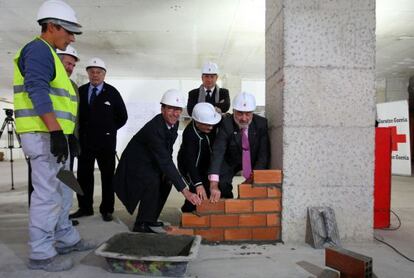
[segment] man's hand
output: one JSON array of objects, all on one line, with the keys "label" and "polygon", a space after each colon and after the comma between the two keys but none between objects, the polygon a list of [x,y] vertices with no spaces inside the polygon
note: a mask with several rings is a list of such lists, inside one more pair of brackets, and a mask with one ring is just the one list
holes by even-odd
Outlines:
[{"label": "man's hand", "polygon": [[78,157],[80,154],[80,147],[78,139],[72,134],[68,136],[69,151],[72,158],[73,157]]},{"label": "man's hand", "polygon": [[218,182],[214,181],[210,181],[210,202],[215,203],[219,201],[221,194],[221,193],[218,187]]},{"label": "man's hand", "polygon": [[201,204],[201,200],[197,195],[197,194],[192,193],[186,188],[181,191],[185,198],[194,205],[196,205],[196,206]]},{"label": "man's hand", "polygon": [[203,185],[201,184],[202,185],[198,185],[196,188],[196,193],[201,200],[205,200],[207,199],[207,195]]},{"label": "man's hand", "polygon": [[57,157],[57,163],[65,162],[68,156],[68,144],[65,135],[64,135],[62,130],[58,130],[54,131],[50,131],[50,150],[52,154],[56,157]]}]

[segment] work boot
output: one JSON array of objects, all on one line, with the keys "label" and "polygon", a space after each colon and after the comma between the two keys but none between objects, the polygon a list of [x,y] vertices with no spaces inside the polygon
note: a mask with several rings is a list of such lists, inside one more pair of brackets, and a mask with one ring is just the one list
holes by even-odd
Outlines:
[{"label": "work boot", "polygon": [[67,254],[73,251],[85,251],[93,249],[96,247],[96,244],[92,242],[81,239],[79,242],[74,245],[65,247],[55,247],[55,248],[59,255]]},{"label": "work boot", "polygon": [[47,259],[39,260],[29,259],[28,267],[29,269],[38,270],[43,270],[49,272],[58,272],[68,270],[72,268],[73,266],[73,262],[71,258],[69,258],[54,256],[54,257]]}]

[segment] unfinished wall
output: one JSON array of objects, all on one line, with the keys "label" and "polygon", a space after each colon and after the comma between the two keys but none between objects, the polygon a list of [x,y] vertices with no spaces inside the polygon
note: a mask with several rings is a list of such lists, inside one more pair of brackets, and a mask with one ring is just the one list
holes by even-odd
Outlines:
[{"label": "unfinished wall", "polygon": [[283,194],[282,239],[286,242],[305,241],[306,208],[310,206],[331,206],[335,210],[340,234],[343,239],[360,240],[373,238],[373,175],[375,100],[375,0],[369,0],[278,0],[266,2],[266,115],[270,122],[270,130],[273,168],[280,168],[284,170]]},{"label": "unfinished wall", "polygon": [[197,206],[196,212],[192,213],[183,213],[181,217],[181,227],[170,227],[168,233],[173,234],[201,235],[204,240],[212,242],[216,241],[221,242],[271,242],[280,241],[281,235],[280,215],[282,210],[282,205],[281,201],[282,193],[282,174],[280,170],[254,170],[253,175],[253,184],[238,184],[238,199],[222,199],[216,203],[212,203],[208,200],[203,201],[201,205]]}]

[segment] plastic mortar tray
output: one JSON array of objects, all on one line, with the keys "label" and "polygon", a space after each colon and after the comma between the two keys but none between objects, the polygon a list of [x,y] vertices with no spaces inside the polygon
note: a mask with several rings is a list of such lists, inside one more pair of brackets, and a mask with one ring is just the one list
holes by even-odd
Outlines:
[{"label": "plastic mortar tray", "polygon": [[110,271],[120,273],[125,273],[156,276],[184,276],[187,268],[188,262],[195,259],[197,255],[201,240],[200,236],[177,235],[161,234],[139,233],[121,233],[114,236],[100,246],[95,252],[95,254],[104,257],[109,265]]}]

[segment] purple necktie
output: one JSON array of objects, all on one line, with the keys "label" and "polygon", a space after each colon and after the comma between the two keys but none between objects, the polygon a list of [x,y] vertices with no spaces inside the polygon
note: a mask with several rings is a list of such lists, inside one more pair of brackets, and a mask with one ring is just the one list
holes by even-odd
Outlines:
[{"label": "purple necktie", "polygon": [[249,179],[251,175],[251,171],[252,171],[251,167],[250,148],[248,136],[247,132],[248,132],[247,128],[244,128],[241,130],[242,134],[242,160],[243,176],[245,179]]}]

